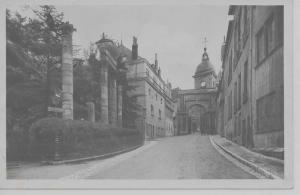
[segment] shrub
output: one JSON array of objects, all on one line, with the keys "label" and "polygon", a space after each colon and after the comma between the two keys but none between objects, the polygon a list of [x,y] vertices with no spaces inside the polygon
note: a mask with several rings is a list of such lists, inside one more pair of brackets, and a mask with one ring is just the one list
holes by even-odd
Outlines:
[{"label": "shrub", "polygon": [[7,129],[6,134],[6,157],[7,161],[23,161],[28,159],[26,159],[27,153],[27,147],[26,147],[28,144],[28,136],[25,131],[17,126],[14,127],[16,128],[11,129]]},{"label": "shrub", "polygon": [[[114,152],[118,150],[135,146],[143,143],[142,135],[138,130],[116,127],[115,126],[103,125],[100,123],[94,123],[87,121],[65,120],[57,118],[45,118],[34,123],[30,129],[30,153],[32,158],[39,159],[52,159],[56,150],[58,150],[62,159],[69,159],[97,155],[101,155],[107,153]],[[59,140],[59,144],[55,144],[55,140],[58,136]]]}]

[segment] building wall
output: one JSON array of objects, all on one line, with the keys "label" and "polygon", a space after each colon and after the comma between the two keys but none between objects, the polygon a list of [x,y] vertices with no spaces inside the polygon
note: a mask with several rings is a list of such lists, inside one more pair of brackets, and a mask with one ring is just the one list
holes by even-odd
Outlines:
[{"label": "building wall", "polygon": [[197,111],[200,111],[199,116],[200,130],[202,132],[211,133],[215,133],[216,121],[216,116],[214,115],[216,110],[216,91],[209,91],[206,89],[194,90],[195,89],[190,90],[179,90],[177,98],[177,117],[176,115],[178,134],[187,134],[198,130],[193,127],[192,123],[198,121],[194,121],[193,114],[193,108],[198,107]]},{"label": "building wall", "polygon": [[227,45],[227,52],[225,53],[224,62],[224,91],[225,97],[224,114],[225,136],[239,144],[246,146],[251,146],[251,138],[249,138],[251,133],[251,111],[250,97],[251,77],[250,79],[251,63],[250,45],[251,39],[250,27],[251,19],[251,6],[238,6],[235,10],[234,14],[236,19],[233,23],[230,36]]},{"label": "building wall", "polygon": [[[218,94],[224,93],[225,98],[224,105],[224,113],[222,113],[222,106],[219,101],[220,112],[219,115],[218,126],[222,127],[222,121],[224,121],[224,133],[225,137],[247,147],[283,147],[283,51],[282,40],[277,40],[278,32],[277,24],[280,19],[280,8],[277,6],[235,6],[234,13],[235,19],[228,27],[226,47],[223,57],[223,78],[224,87],[223,91]],[[257,55],[262,53],[257,50],[259,41],[257,41],[258,34],[269,24],[270,17],[274,17],[275,23],[271,32],[274,33],[274,45],[272,51],[267,54],[265,58],[258,62]]]},{"label": "building wall", "polygon": [[170,113],[168,117],[166,114],[166,99],[169,99],[171,105],[174,107],[174,103],[171,99],[171,91],[170,86],[166,84],[150,64],[148,64],[146,60],[139,60],[141,61],[136,61],[129,65],[129,71],[126,77],[131,78],[131,84],[137,86],[138,86],[132,94],[141,94],[142,96],[138,97],[138,102],[144,110],[139,111],[139,118],[136,122],[137,127],[143,131],[144,131],[146,139],[152,139],[158,137],[163,137],[167,135],[174,135],[173,131],[174,131],[173,116],[174,109],[170,109],[171,115]]},{"label": "building wall", "polygon": [[[152,85],[148,83],[146,83],[146,95],[146,105],[147,109],[146,126],[146,131],[148,132],[153,131],[152,134],[150,133],[147,134],[148,137],[160,137],[165,136],[164,129],[165,131],[165,106],[164,99],[156,89],[157,88],[152,87]],[[153,111],[151,111],[151,106],[153,109]],[[159,116],[159,112],[161,113]]]},{"label": "building wall", "polygon": [[172,99],[168,98],[166,98],[165,101],[165,128],[166,136],[173,136],[175,135],[174,118],[175,107],[175,103]]},{"label": "building wall", "polygon": [[[283,38],[280,34],[281,27],[280,20],[283,20],[283,14],[279,6],[268,7],[264,6],[257,6],[253,13],[254,22],[253,29],[253,43],[254,47],[253,58],[253,100],[252,105],[253,111],[254,143],[255,147],[261,148],[266,147],[283,147],[284,115],[284,91],[283,86],[284,82],[283,73]],[[275,37],[273,49],[267,53],[265,57],[259,63],[258,56],[258,48],[257,39],[258,33],[266,29],[270,18],[273,18],[275,30],[274,34]]]},{"label": "building wall", "polygon": [[233,100],[232,94],[233,92],[235,79],[234,82],[231,75],[231,79],[229,79],[230,75],[231,74],[232,76],[233,63],[233,57],[234,53],[233,46],[234,44],[233,39],[229,39],[229,41],[227,44],[228,49],[226,57],[224,59],[224,85],[225,85],[224,90],[225,101],[224,108],[224,125],[225,137],[232,140],[234,132],[233,119],[232,112],[233,114],[233,108],[232,104]]}]

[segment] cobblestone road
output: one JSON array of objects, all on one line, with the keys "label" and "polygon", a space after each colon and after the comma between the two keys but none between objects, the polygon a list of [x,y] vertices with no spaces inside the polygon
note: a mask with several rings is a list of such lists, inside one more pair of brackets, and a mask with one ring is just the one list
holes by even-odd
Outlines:
[{"label": "cobblestone road", "polygon": [[152,147],[120,163],[113,166],[108,169],[97,171],[87,178],[94,179],[98,179],[102,178],[109,179],[187,179],[251,179],[255,178],[254,176],[249,174],[230,162],[220,154],[218,152],[211,144],[208,136],[201,136],[198,134],[191,135],[165,138]]}]

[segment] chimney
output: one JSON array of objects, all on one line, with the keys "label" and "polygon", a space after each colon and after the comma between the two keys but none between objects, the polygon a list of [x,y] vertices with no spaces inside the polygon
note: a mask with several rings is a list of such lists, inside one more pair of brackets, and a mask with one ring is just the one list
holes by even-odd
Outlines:
[{"label": "chimney", "polygon": [[133,41],[132,50],[132,60],[136,60],[138,57],[138,48],[137,39],[134,35],[133,37]]},{"label": "chimney", "polygon": [[161,74],[161,69],[159,67],[158,71],[158,75],[160,78]]},{"label": "chimney", "polygon": [[157,53],[155,53],[155,64],[156,70],[158,66]]}]

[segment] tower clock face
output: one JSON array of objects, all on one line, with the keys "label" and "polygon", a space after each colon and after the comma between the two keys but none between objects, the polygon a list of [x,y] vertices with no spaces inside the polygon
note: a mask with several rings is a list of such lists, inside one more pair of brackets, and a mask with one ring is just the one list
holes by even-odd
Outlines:
[{"label": "tower clock face", "polygon": [[202,81],[204,82],[201,82],[201,87],[205,87],[206,86],[206,82]]}]

